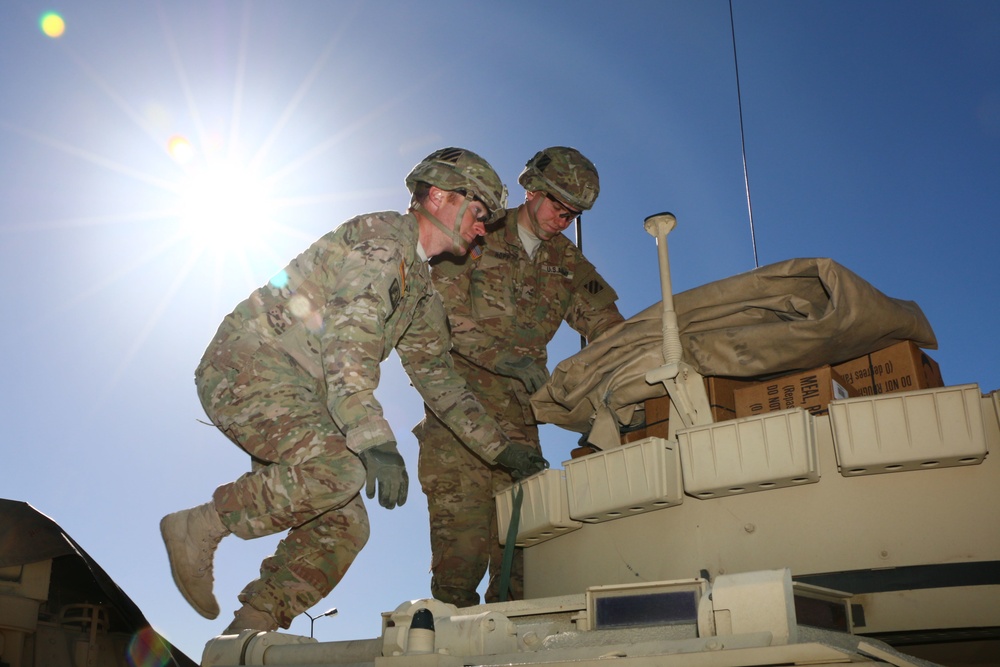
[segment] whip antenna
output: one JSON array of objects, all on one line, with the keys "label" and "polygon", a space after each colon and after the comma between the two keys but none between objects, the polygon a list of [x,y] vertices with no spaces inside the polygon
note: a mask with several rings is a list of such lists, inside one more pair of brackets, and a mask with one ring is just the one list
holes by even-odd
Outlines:
[{"label": "whip antenna", "polygon": [[[577,217],[575,223],[576,245],[582,254],[583,251],[582,242],[583,241],[581,220],[582,221],[582,213]],[[587,337],[581,334],[580,339],[581,350],[585,348],[587,344]]]},{"label": "whip antenna", "polygon": [[739,76],[732,0],[729,0],[730,18],[735,70],[738,103],[742,157],[751,237],[755,268],[759,267],[757,250],[753,219],[747,164],[743,118]]}]

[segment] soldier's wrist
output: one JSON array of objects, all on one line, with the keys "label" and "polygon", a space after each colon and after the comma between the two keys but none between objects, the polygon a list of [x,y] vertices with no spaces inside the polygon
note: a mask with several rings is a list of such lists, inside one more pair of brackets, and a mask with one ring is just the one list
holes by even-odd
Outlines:
[{"label": "soldier's wrist", "polygon": [[357,454],[381,444],[395,441],[395,437],[388,422],[382,417],[371,417],[350,428],[347,431],[346,437],[348,449]]}]

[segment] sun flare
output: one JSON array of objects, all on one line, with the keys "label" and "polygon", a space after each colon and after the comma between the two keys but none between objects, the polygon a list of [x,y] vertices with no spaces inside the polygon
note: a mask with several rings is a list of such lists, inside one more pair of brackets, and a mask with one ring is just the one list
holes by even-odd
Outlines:
[{"label": "sun flare", "polygon": [[180,210],[179,215],[182,231],[203,246],[233,249],[237,249],[264,233],[272,223],[273,208],[269,196],[267,182],[244,165],[233,163],[222,163],[188,170],[179,185]]}]

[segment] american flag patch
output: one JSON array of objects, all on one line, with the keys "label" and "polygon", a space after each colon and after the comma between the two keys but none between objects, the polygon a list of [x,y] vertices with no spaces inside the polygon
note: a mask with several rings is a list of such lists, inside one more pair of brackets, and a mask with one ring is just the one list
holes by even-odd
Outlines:
[{"label": "american flag patch", "polygon": [[482,246],[478,242],[471,246],[468,252],[469,256],[473,259],[478,259],[482,256],[483,252]]}]

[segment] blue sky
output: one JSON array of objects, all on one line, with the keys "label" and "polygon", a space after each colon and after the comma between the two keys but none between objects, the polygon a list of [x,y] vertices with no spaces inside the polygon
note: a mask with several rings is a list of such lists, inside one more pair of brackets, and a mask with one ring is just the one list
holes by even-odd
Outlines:
[{"label": "blue sky", "polygon": [[[524,198],[515,180],[527,158],[546,145],[573,145],[597,163],[603,194],[584,220],[584,251],[619,293],[626,317],[659,300],[655,242],[641,227],[646,216],[669,209],[679,220],[669,239],[675,292],[755,268],[747,209],[729,3],[723,0],[601,2],[587,0],[541,2],[106,2],[6,0],[0,11],[0,253],[8,286],[3,348],[4,497],[28,502],[60,523],[132,597],[155,627],[194,659],[227,622],[240,591],[278,539],[224,541],[217,557],[216,590],[224,617],[207,622],[187,606],[172,583],[157,527],[161,515],[206,501],[214,488],[244,472],[247,458],[204,421],[193,386],[193,369],[224,314],[317,237],[359,212],[406,208],[405,173],[425,155],[441,145],[465,146],[488,158],[509,186],[514,202]],[[935,329],[940,348],[932,352],[948,384],[979,383],[985,393],[1000,386],[996,289],[1000,281],[1000,4],[985,1],[735,0],[734,16],[757,257],[760,265],[795,257],[832,257],[890,296],[917,301]],[[316,637],[329,640],[377,636],[382,612],[429,593],[425,500],[416,483],[416,444],[409,431],[421,415],[420,401],[393,356],[384,366],[380,395],[414,479],[408,504],[391,512],[369,503],[373,537],[343,582],[313,613],[337,606],[340,616],[315,622]],[[262,179],[236,203],[205,211],[186,194],[224,164]],[[575,437],[548,426],[542,430],[545,455],[556,464],[567,458]],[[564,327],[550,348],[550,367],[579,348],[578,336]],[[49,9],[63,15],[66,31],[57,40],[42,34],[38,19]],[[170,149],[172,138],[185,140],[194,157]],[[301,617],[290,631],[308,635],[310,619]],[[236,218],[236,232],[217,223]]]}]

